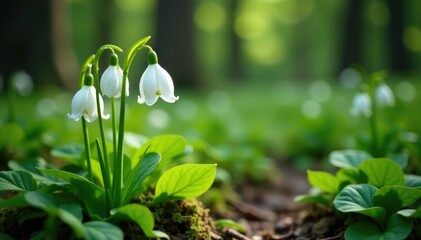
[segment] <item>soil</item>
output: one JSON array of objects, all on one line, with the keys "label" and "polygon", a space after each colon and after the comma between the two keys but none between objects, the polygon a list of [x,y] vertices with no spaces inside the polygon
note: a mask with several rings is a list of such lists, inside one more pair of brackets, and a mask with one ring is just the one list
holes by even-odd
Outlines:
[{"label": "soil", "polygon": [[244,240],[248,239],[257,240],[301,239],[343,239],[343,234],[345,230],[344,219],[340,219],[335,213],[326,208],[319,206],[305,204],[301,204],[294,202],[294,197],[298,195],[308,193],[309,187],[305,173],[298,171],[290,166],[282,166],[282,168],[276,169],[272,177],[266,182],[257,184],[249,182],[243,183],[236,188],[237,196],[232,197],[228,197],[226,210],[222,211],[211,211],[216,219],[222,218],[231,219],[245,226],[246,231],[242,232],[232,229],[220,229],[219,233],[223,239],[233,239]]}]

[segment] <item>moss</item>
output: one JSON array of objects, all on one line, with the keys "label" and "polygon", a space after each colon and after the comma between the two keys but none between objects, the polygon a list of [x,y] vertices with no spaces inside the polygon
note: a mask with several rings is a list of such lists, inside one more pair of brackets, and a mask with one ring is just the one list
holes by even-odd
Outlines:
[{"label": "moss", "polygon": [[[151,206],[151,202],[153,198],[153,194],[145,194],[136,199],[133,200],[133,202],[142,204],[150,208],[154,215],[155,221],[155,230],[159,230],[168,234],[173,239],[179,239],[200,240],[211,239],[211,231],[215,228],[212,220],[209,216],[209,210],[205,208],[201,202],[197,200],[181,200],[165,202],[156,206]],[[140,228],[134,224],[127,222],[123,222],[120,226],[125,233],[125,239],[138,239],[142,234]]]},{"label": "moss", "polygon": [[[31,239],[34,233],[39,232],[43,230],[44,224],[46,218],[45,213],[39,210],[29,207],[12,207],[10,208],[4,208],[0,209],[0,232],[8,235],[14,239]],[[70,239],[72,235],[71,229],[60,220],[55,221],[57,232],[56,232],[60,237],[60,239]],[[21,222],[22,219],[26,219],[25,221]]]}]

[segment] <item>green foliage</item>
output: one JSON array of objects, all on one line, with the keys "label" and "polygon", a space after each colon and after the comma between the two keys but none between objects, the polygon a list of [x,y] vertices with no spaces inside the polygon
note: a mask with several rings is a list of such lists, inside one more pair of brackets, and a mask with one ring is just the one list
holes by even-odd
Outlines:
[{"label": "green foliage", "polygon": [[157,183],[153,204],[157,204],[164,201],[180,199],[189,199],[197,197],[206,192],[211,187],[216,175],[216,164],[185,164],[173,168],[165,172],[160,178]]},{"label": "green foliage", "polygon": [[404,239],[409,235],[412,229],[412,222],[411,218],[415,218],[419,217],[419,208],[417,204],[421,199],[420,177],[416,175],[405,175],[402,169],[407,163],[406,157],[396,156],[392,159],[382,158],[373,158],[368,154],[361,151],[351,150],[345,150],[343,151],[336,151],[331,154],[329,160],[332,165],[340,168],[335,175],[325,172],[307,171],[308,181],[313,188],[317,189],[316,194],[299,196],[295,201],[304,202],[310,202],[322,204],[328,206],[332,203],[335,208],[340,211],[346,213],[356,213],[364,215],[372,220],[353,223],[347,229],[345,235],[345,239]]}]

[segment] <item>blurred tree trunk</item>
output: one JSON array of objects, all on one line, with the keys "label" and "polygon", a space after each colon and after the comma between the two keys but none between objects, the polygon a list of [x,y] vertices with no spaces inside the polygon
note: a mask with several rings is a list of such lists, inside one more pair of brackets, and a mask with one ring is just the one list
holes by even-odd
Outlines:
[{"label": "blurred tree trunk", "polygon": [[404,30],[405,26],[405,1],[388,0],[387,5],[389,6],[391,19],[390,18],[388,34],[390,57],[390,70],[403,71],[410,70],[409,52],[405,47],[402,40],[402,34]]},{"label": "blurred tree trunk", "polygon": [[157,3],[157,26],[156,37],[153,38],[156,44],[154,48],[158,55],[159,64],[170,73],[176,85],[181,86],[196,86],[200,83],[198,66],[195,53],[194,28],[193,20],[194,0],[173,0],[169,1],[163,0],[159,0]]},{"label": "blurred tree trunk", "polygon": [[24,70],[32,77],[36,85],[45,84],[52,84],[56,83],[57,76],[54,68],[52,56],[52,50],[50,34],[50,0],[29,1],[21,0],[7,0],[2,2],[2,6],[0,9],[0,28],[3,32],[0,42],[1,53],[0,56],[0,72],[7,82],[16,70]]},{"label": "blurred tree trunk", "polygon": [[361,53],[362,46],[363,12],[363,8],[364,0],[346,0],[345,7],[342,34],[340,49],[341,55],[339,67],[340,67],[339,72],[348,67],[352,64],[362,64]]},{"label": "blurred tree trunk", "polygon": [[236,15],[235,15],[239,1],[240,0],[229,0],[228,17],[228,22],[230,25],[229,37],[230,39],[230,52],[229,73],[230,79],[234,81],[239,81],[243,75],[242,69],[241,66],[241,57],[240,40],[238,36],[235,31],[234,24],[236,19]]},{"label": "blurred tree trunk", "polygon": [[52,44],[53,52],[54,63],[58,73],[61,81],[66,88],[71,89],[77,88],[79,85],[79,79],[78,74],[79,72],[77,66],[78,65],[71,41],[70,18],[69,9],[69,2],[65,0],[55,0],[51,2],[51,40]]}]

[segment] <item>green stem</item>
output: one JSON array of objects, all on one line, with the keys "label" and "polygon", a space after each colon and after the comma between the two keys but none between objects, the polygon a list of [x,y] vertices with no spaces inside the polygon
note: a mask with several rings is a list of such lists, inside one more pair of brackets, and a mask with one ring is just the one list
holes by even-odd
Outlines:
[{"label": "green stem", "polygon": [[377,100],[375,94],[376,84],[372,84],[370,88],[370,92],[369,94],[371,99],[372,107],[372,114],[369,119],[370,128],[371,132],[372,144],[371,148],[373,156],[374,157],[380,157],[379,146],[378,132],[377,111],[378,107],[377,104]]},{"label": "green stem", "polygon": [[113,156],[114,162],[115,162],[117,154],[117,132],[116,113],[115,102],[115,98],[113,97],[111,97],[111,111],[112,125],[113,143]]},{"label": "green stem", "polygon": [[108,49],[114,52],[114,50],[122,51],[119,47],[112,45],[104,45],[98,49],[96,56],[95,54],[94,63],[94,75],[96,90],[97,88],[96,95],[96,104],[97,108],[100,132],[101,141],[102,145],[102,153],[103,155],[98,157],[103,157],[105,169],[102,173],[103,174],[104,184],[110,186],[111,184],[110,169],[111,171],[108,157],[108,153],[106,144],[105,133],[102,119],[101,114],[102,114],[100,106],[100,103],[99,98],[100,100],[99,92],[100,88],[99,77],[99,60],[104,50]]},{"label": "green stem", "polygon": [[96,145],[98,153],[100,166],[103,178],[104,186],[104,190],[106,198],[106,206],[107,210],[106,213],[109,214],[109,212],[111,209],[111,205],[112,199],[111,201],[111,196],[109,193],[109,192],[111,188],[111,182],[108,174],[104,174],[109,171],[108,170],[106,167],[105,162],[103,156],[104,155],[102,150],[100,141],[97,137],[96,140]]},{"label": "green stem", "polygon": [[119,129],[118,136],[118,144],[116,161],[114,163],[113,190],[114,190],[114,207],[118,207],[121,206],[121,196],[122,186],[123,178],[122,180],[123,170],[123,160],[124,156],[123,147],[124,138],[125,118],[126,91],[126,81],[129,71],[129,69],[136,53],[141,49],[142,49],[150,37],[146,37],[133,44],[130,48],[126,57],[123,68],[123,74],[121,94],[120,109]]},{"label": "green stem", "polygon": [[89,142],[89,134],[88,129],[86,123],[86,121],[84,117],[82,117],[82,124],[83,134],[85,147],[86,163],[87,163],[88,179],[89,181],[93,182],[92,168],[91,163],[91,156]]}]

